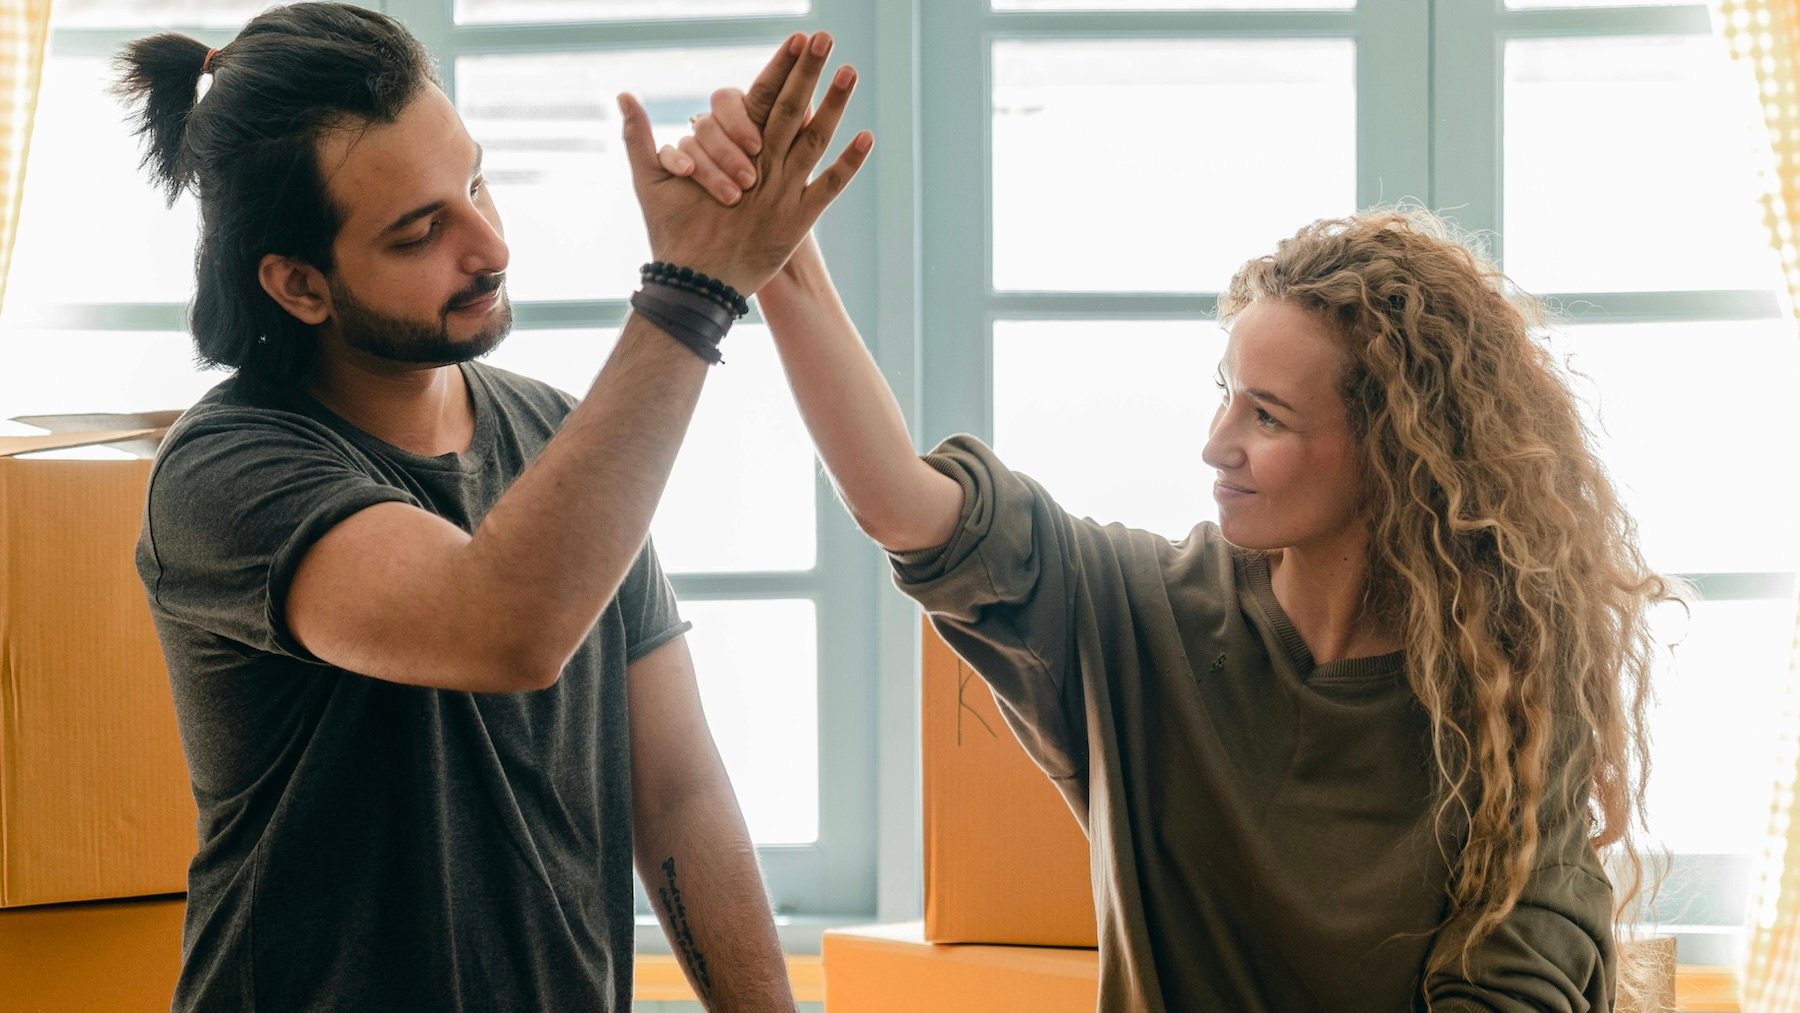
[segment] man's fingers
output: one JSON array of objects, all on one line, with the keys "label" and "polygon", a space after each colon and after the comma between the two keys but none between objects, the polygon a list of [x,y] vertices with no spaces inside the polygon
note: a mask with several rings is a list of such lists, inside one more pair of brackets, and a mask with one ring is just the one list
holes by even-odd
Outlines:
[{"label": "man's fingers", "polygon": [[662,168],[658,160],[652,129],[647,114],[636,98],[628,93],[620,93],[617,99],[623,122],[622,135],[627,156],[635,179],[641,183],[656,179]]},{"label": "man's fingers", "polygon": [[691,158],[695,166],[692,176],[693,180],[698,183],[716,200],[725,205],[735,205],[742,197],[741,190],[719,166],[711,156],[692,136],[681,139],[680,149],[684,156]]},{"label": "man's fingers", "polygon": [[818,32],[811,36],[793,71],[788,75],[774,104],[763,133],[765,146],[783,156],[806,120],[811,104],[811,98],[834,41],[827,32]]},{"label": "man's fingers", "polygon": [[767,121],[781,90],[809,40],[805,33],[795,33],[786,40],[754,81],[745,97],[746,110],[753,124],[760,130]]},{"label": "man's fingers", "polygon": [[801,215],[809,228],[837,196],[841,194],[866,160],[873,146],[874,138],[871,132],[865,130],[858,133],[833,163],[807,186],[801,200]]},{"label": "man's fingers", "polygon": [[837,71],[819,107],[804,127],[794,146],[796,171],[808,174],[824,155],[842,118],[858,77],[853,67],[843,66]]},{"label": "man's fingers", "polygon": [[658,160],[663,170],[675,176],[685,177],[693,173],[695,169],[695,164],[689,157],[683,154],[675,146],[665,145],[658,150]]},{"label": "man's fingers", "polygon": [[735,89],[721,89],[712,94],[712,115],[730,138],[748,155],[754,157],[760,152],[762,144],[760,125],[752,122],[746,107],[745,95]]},{"label": "man's fingers", "polygon": [[752,163],[735,138],[729,137],[716,117],[706,116],[696,120],[693,138],[710,158],[709,160],[743,188],[747,189],[755,185],[756,173]]}]

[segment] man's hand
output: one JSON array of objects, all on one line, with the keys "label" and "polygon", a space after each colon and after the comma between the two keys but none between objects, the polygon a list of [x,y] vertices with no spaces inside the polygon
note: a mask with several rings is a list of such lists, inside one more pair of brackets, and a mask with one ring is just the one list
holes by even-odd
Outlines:
[{"label": "man's hand", "polygon": [[654,258],[707,273],[746,293],[759,289],[779,268],[865,161],[874,139],[868,131],[861,132],[816,180],[807,181],[826,151],[855,85],[855,70],[847,66],[840,68],[815,114],[809,115],[811,97],[833,43],[829,34],[792,36],[758,77],[749,97],[751,110],[761,112],[756,151],[732,172],[751,171],[754,187],[723,204],[659,162],[646,112],[629,93],[619,96],[627,151]]}]

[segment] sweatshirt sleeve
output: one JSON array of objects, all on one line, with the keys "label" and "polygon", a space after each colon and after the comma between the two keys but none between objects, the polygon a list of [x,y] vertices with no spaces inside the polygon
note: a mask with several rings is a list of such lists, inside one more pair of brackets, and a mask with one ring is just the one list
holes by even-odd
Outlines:
[{"label": "sweatshirt sleeve", "polygon": [[924,458],[926,462],[961,485],[964,495],[962,519],[949,542],[940,547],[893,556],[895,579],[900,589],[921,603],[938,632],[991,686],[1007,720],[1030,755],[1052,778],[1073,778],[1087,770],[1082,659],[1076,645],[1080,629],[1098,630],[1122,643],[1132,643],[1130,608],[1117,583],[1104,581],[1094,588],[1090,574],[1119,571],[1119,549],[1114,539],[1129,540],[1127,529],[1069,516],[1036,482],[1007,468],[985,445],[971,436],[953,436]]},{"label": "sweatshirt sleeve", "polygon": [[[1610,1011],[1617,973],[1610,924],[1612,889],[1587,868],[1558,864],[1537,869],[1516,908],[1469,956],[1468,977],[1463,977],[1457,963],[1433,975],[1426,985],[1430,1009],[1437,1011],[1499,1011],[1527,1013],[1538,1011]],[[1461,934],[1448,930],[1439,934],[1437,947],[1454,946]]]},{"label": "sweatshirt sleeve", "polygon": [[[1554,801],[1567,786],[1557,784],[1543,804],[1539,859],[1513,912],[1469,954],[1466,977],[1463,964],[1455,962],[1428,977],[1426,991],[1431,1010],[1472,1011],[1561,1011],[1605,1013],[1613,1008],[1618,976],[1613,889],[1588,837],[1587,791],[1576,792],[1579,803],[1568,807]],[[1455,918],[1436,935],[1432,955],[1455,955],[1465,934]],[[1564,777],[1577,778],[1584,765],[1565,763],[1560,766]],[[1569,756],[1573,744],[1566,744],[1560,752]],[[1562,733],[1573,736],[1572,725]]]}]

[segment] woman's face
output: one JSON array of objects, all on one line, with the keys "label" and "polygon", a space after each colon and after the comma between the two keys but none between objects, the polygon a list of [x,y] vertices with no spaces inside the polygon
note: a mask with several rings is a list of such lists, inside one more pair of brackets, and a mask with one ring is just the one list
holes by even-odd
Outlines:
[{"label": "woman's face", "polygon": [[1338,339],[1325,322],[1287,303],[1260,301],[1244,309],[1232,324],[1219,378],[1223,398],[1201,456],[1218,473],[1213,493],[1219,505],[1221,531],[1232,544],[1254,549],[1359,550],[1367,527],[1360,514],[1355,447],[1340,386],[1347,359]]}]

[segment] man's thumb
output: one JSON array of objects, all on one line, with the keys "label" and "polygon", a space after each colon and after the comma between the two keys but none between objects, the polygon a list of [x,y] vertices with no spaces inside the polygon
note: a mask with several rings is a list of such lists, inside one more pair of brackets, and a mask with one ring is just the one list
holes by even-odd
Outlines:
[{"label": "man's thumb", "polygon": [[634,177],[643,180],[653,178],[661,169],[656,154],[653,134],[647,114],[636,98],[629,93],[619,93],[617,100],[623,123],[622,134],[626,152]]}]

